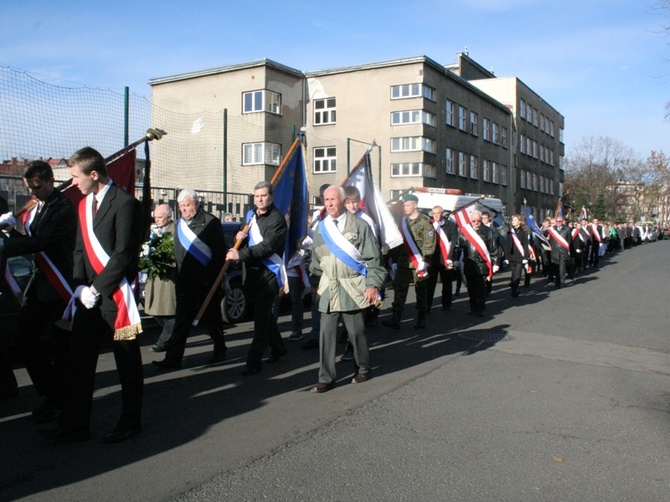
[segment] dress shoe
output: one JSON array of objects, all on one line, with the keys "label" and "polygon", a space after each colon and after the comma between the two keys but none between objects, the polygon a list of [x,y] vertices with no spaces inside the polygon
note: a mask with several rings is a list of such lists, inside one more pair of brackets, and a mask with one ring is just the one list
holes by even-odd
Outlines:
[{"label": "dress shoe", "polygon": [[318,383],[314,386],[310,388],[310,392],[320,393],[324,393],[335,388],[335,383],[334,381],[329,383],[320,382]]},{"label": "dress shoe", "polygon": [[311,350],[318,349],[319,347],[319,342],[310,338],[310,339],[303,344],[301,345],[301,349],[306,350]]},{"label": "dress shoe", "polygon": [[105,443],[109,444],[122,442],[127,440],[141,433],[142,431],[141,427],[134,427],[130,428],[126,427],[117,427],[102,438],[100,440],[101,443]]},{"label": "dress shoe", "polygon": [[166,350],[166,348],[158,345],[156,344],[155,344],[151,346],[150,349],[153,352],[165,352]]},{"label": "dress shoe", "polygon": [[62,411],[52,407],[39,414],[33,414],[33,418],[36,424],[44,424],[52,421],[57,420]]},{"label": "dress shoe", "polygon": [[355,384],[358,383],[362,383],[368,381],[371,377],[369,373],[361,373],[357,374],[352,378],[351,383]]},{"label": "dress shoe", "polygon": [[280,352],[273,352],[270,357],[270,358],[266,359],[265,362],[270,363],[277,363],[280,359],[282,357],[286,355],[288,351],[284,350]]},{"label": "dress shoe", "polygon": [[39,434],[48,439],[53,443],[60,443],[83,442],[90,440],[90,433],[88,430],[72,431],[64,431],[57,429],[53,429],[51,430],[39,430]]},{"label": "dress shoe", "polygon": [[213,354],[208,361],[208,364],[213,364],[224,361],[226,357],[226,350],[221,351],[215,350]]},{"label": "dress shoe", "polygon": [[168,360],[169,359],[165,359],[157,361],[153,361],[152,364],[160,369],[173,370],[181,369],[182,367],[181,362]]},{"label": "dress shoe", "polygon": [[400,323],[397,321],[392,319],[388,320],[387,321],[386,319],[381,321],[381,324],[385,327],[387,327],[395,330],[399,330],[400,328]]},{"label": "dress shoe", "polygon": [[258,373],[262,371],[262,366],[258,365],[259,366],[248,366],[240,372],[244,376],[248,376],[253,375]]}]

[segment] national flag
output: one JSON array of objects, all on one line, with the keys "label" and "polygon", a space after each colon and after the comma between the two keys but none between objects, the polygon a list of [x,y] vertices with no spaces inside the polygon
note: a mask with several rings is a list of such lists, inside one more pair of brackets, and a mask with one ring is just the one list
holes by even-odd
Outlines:
[{"label": "national flag", "polygon": [[384,249],[391,249],[400,245],[403,243],[403,238],[388,207],[382,198],[380,190],[374,183],[372,175],[369,149],[363,156],[342,186],[353,186],[359,189],[361,197],[360,206],[361,210],[375,222],[379,230],[377,234],[380,247]]},{"label": "national flag", "polygon": [[284,258],[286,265],[298,249],[298,242],[307,234],[307,187],[303,149],[301,145],[298,145],[291,157],[286,163],[280,176],[274,185],[274,205],[285,217],[288,225]]},{"label": "national flag", "polygon": [[549,245],[549,241],[544,235],[540,228],[538,226],[533,215],[531,213],[530,208],[526,207],[526,216],[525,220],[526,224],[530,229],[544,244]]},{"label": "national flag", "polygon": [[555,217],[559,217],[558,216],[562,217],[564,216],[563,211],[563,205],[562,200],[563,199],[559,198],[557,204],[555,213]]}]

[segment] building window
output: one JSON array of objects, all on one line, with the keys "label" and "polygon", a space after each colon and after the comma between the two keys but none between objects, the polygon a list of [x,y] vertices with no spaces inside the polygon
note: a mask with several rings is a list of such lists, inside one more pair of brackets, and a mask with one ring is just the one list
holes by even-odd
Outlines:
[{"label": "building window", "polygon": [[507,186],[507,166],[501,164],[499,168],[500,180],[500,184],[506,186]]},{"label": "building window", "polygon": [[524,100],[522,99],[520,99],[519,108],[519,117],[523,119],[527,118],[526,117],[526,104]]},{"label": "building window", "polygon": [[454,150],[450,148],[446,148],[446,173],[449,174],[455,174],[454,166],[455,154]]},{"label": "building window", "polygon": [[493,122],[492,121],[491,127],[492,137],[492,141],[495,145],[499,143],[499,127],[497,123]]},{"label": "building window", "polygon": [[431,139],[420,136],[415,136],[411,137],[403,137],[391,138],[391,152],[417,151],[425,151],[431,153],[435,153],[435,141]]},{"label": "building window", "polygon": [[490,141],[490,123],[489,119],[485,118],[484,117],[482,123],[483,127],[483,131],[482,136],[483,134],[483,139],[487,141]]},{"label": "building window", "polygon": [[525,176],[525,172],[524,170],[520,170],[520,188],[525,189],[526,187]]},{"label": "building window", "polygon": [[392,177],[402,177],[421,176],[421,163],[399,163],[397,164],[391,164],[391,173]]},{"label": "building window", "polygon": [[531,172],[527,171],[526,173],[527,177],[526,187],[528,190],[532,190],[532,176]]},{"label": "building window", "polygon": [[314,100],[314,125],[334,124],[336,121],[336,98],[327,98]]},{"label": "building window", "polygon": [[535,141],[532,142],[533,150],[533,157],[536,159],[538,159],[538,143]]},{"label": "building window", "polygon": [[528,156],[532,156],[532,139],[528,137],[526,137],[526,153]]},{"label": "building window", "polygon": [[538,191],[538,178],[536,174],[533,174],[532,177],[532,186],[534,191]]},{"label": "building window", "polygon": [[281,106],[281,95],[272,91],[264,90],[257,90],[243,93],[243,113],[247,113],[268,112],[276,114],[280,114]]},{"label": "building window", "polygon": [[470,175],[471,179],[478,179],[478,157],[474,155],[470,155]]},{"label": "building window", "polygon": [[403,111],[391,112],[391,125],[397,125],[416,124],[423,123],[431,126],[435,126],[435,115],[423,110],[407,110]]},{"label": "building window", "polygon": [[454,118],[455,110],[455,103],[449,100],[446,100],[446,117],[445,124],[454,127],[455,125],[454,121],[455,117]]},{"label": "building window", "polygon": [[520,153],[525,154],[526,150],[525,136],[523,135],[519,135],[519,143]]},{"label": "building window", "polygon": [[313,149],[313,173],[331,173],[337,171],[337,151],[336,147],[319,147]]},{"label": "building window", "polygon": [[501,126],[500,130],[501,146],[504,148],[508,148],[507,133],[507,128]]},{"label": "building window", "polygon": [[418,83],[412,84],[404,84],[391,86],[391,99],[401,99],[417,97],[424,97],[431,100],[434,100],[434,89],[424,84]]},{"label": "building window", "polygon": [[458,162],[459,164],[459,173],[458,171],[459,176],[466,177],[468,176],[467,169],[468,168],[467,161],[467,156],[464,152],[459,152],[458,156],[459,156]]},{"label": "building window", "polygon": [[459,129],[462,131],[466,132],[467,130],[467,111],[465,107],[461,106],[460,105],[458,111]]},{"label": "building window", "polygon": [[538,127],[538,117],[539,113],[537,109],[533,108],[533,125],[536,127]]},{"label": "building window", "polygon": [[494,162],[492,162],[492,166],[491,181],[494,183],[499,183],[499,167],[498,163]]},{"label": "building window", "polygon": [[490,161],[484,159],[482,163],[483,171],[483,181],[488,182],[490,182]]},{"label": "building window", "polygon": [[243,165],[280,165],[280,145],[272,143],[261,143],[251,143],[243,144]]},{"label": "building window", "polygon": [[474,112],[470,111],[470,133],[475,136],[478,136],[478,114]]}]

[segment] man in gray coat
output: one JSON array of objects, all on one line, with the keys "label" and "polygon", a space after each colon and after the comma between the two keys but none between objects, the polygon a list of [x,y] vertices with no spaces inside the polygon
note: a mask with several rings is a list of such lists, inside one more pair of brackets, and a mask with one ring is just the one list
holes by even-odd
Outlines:
[{"label": "man in gray coat", "polygon": [[342,319],[354,349],[354,356],[357,370],[351,382],[362,383],[370,379],[370,357],[365,333],[364,312],[370,305],[380,301],[379,290],[383,284],[386,272],[381,263],[380,251],[370,227],[365,221],[346,211],[344,189],[334,186],[327,189],[324,194],[324,203],[327,214],[319,224],[314,234],[313,251],[310,272],[319,300],[318,308],[321,313],[320,336],[320,366],[318,383],[309,390],[313,392],[322,393],[334,388],[336,380],[335,364],[338,322]]}]

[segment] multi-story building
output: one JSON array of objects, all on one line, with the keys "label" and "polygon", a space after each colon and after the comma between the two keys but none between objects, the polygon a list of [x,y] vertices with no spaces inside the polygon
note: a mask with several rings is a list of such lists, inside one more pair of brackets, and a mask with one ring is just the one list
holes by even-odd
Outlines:
[{"label": "multi-story building", "polygon": [[[195,147],[211,151],[222,150],[219,158],[202,166],[189,165],[189,178],[208,185],[190,183],[191,187],[208,190],[250,191],[258,179],[270,180],[298,130],[304,130],[311,202],[316,202],[318,187],[325,183],[340,184],[367,148],[371,148],[374,177],[388,200],[411,187],[459,188],[466,193],[488,194],[503,200],[509,212],[519,210],[525,197],[530,205],[543,211],[555,207],[562,180],[560,162],[563,152],[560,136],[564,119],[518,79],[498,79],[462,53],[455,65],[444,66],[424,56],[316,71],[303,72],[266,60],[150,80],[154,105],[186,114],[195,109],[226,111],[222,124],[198,124],[198,132],[205,127],[222,131],[207,143],[197,142],[189,131],[168,131],[177,141],[180,152]],[[184,162],[177,154],[168,152],[169,140],[155,145],[153,175],[170,184],[184,182],[184,170],[167,168],[171,162]]]}]

